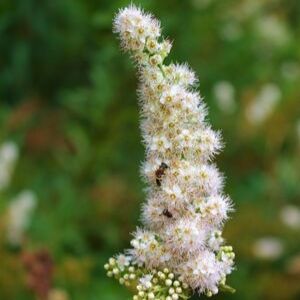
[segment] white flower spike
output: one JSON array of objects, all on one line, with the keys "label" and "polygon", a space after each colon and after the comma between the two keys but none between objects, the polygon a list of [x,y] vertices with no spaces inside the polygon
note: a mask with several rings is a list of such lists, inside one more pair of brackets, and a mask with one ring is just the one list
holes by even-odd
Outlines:
[{"label": "white flower spike", "polygon": [[207,112],[206,107],[199,93],[195,92],[196,74],[185,64],[167,64],[163,62],[171,50],[171,43],[161,37],[160,22],[133,4],[119,11],[114,20],[114,32],[119,36],[123,50],[129,52],[137,64],[140,81],[138,92],[142,120],[141,126],[146,152],[146,160],[142,167],[142,174],[149,186],[147,190],[147,200],[143,207],[142,217],[145,229],[137,229],[131,242],[132,249],[125,250],[125,254],[110,259],[105,268],[109,277],[115,277],[122,285],[135,287],[137,292],[132,299],[189,299],[194,292],[211,296],[221,290],[233,292],[232,288],[225,284],[227,275],[232,272],[235,256],[231,246],[223,246],[222,227],[232,209],[231,199],[223,193],[223,176],[211,162],[222,147],[219,132],[212,130],[205,120]]}]

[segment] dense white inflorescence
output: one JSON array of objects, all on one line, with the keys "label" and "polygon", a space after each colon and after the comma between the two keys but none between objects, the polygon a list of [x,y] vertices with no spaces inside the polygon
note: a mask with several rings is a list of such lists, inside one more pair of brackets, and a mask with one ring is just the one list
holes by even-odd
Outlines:
[{"label": "dense white inflorescence", "polygon": [[[206,122],[207,110],[202,98],[195,88],[198,81],[194,72],[185,64],[165,64],[164,61],[171,49],[171,43],[161,37],[161,25],[154,17],[131,5],[118,13],[114,21],[114,32],[119,35],[122,48],[131,54],[137,65],[140,82],[138,91],[141,114],[141,128],[146,151],[146,159],[142,167],[142,174],[149,186],[147,190],[147,200],[143,207],[142,216],[145,228],[137,230],[131,243],[132,248],[126,251],[126,255],[119,255],[116,259],[112,259],[105,267],[108,271],[108,275],[117,277],[121,284],[130,285],[129,268],[136,270],[131,272],[132,277],[139,278],[138,292],[133,299],[176,299],[183,298],[194,292],[204,293],[209,296],[217,293],[220,288],[231,290],[225,283],[226,276],[232,271],[234,255],[231,246],[223,246],[222,227],[232,207],[230,198],[223,194],[223,176],[211,161],[222,147],[219,132],[214,131]],[[165,291],[158,282],[166,277],[165,286],[173,285]],[[180,288],[175,287],[173,282],[179,282]]]}]

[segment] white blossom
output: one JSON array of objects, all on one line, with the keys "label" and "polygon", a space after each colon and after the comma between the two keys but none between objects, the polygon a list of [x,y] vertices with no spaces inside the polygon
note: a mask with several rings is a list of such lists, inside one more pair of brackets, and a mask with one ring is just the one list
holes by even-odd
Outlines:
[{"label": "white blossom", "polygon": [[142,230],[138,229],[134,235],[134,239],[130,242],[133,248],[128,251],[133,260],[139,265],[141,266],[146,263],[147,263],[149,267],[156,267],[162,265],[165,261],[169,260],[169,254],[157,239],[154,233],[150,231]]},{"label": "white blossom", "polygon": [[114,26],[114,31],[120,34],[121,41],[123,46],[125,50],[131,50],[138,51],[143,49],[145,42],[147,38],[151,38],[155,40],[160,34],[160,26],[159,22],[150,15],[145,13],[140,9],[132,5],[124,9],[119,12],[115,19]]},{"label": "white blossom", "polygon": [[200,289],[203,293],[205,290],[209,290],[214,293],[218,293],[218,287],[217,283],[221,280],[221,273],[219,269],[216,257],[213,253],[205,250],[198,253],[196,257],[192,258],[181,266],[179,268],[185,281],[189,283],[190,286],[194,289],[200,286]]},{"label": "white blossom", "polygon": [[152,275],[148,274],[144,276],[139,279],[139,281],[144,288],[147,289],[151,288],[152,284],[151,281],[153,277]]},{"label": "white blossom", "polygon": [[116,259],[118,266],[122,271],[123,269],[124,271],[125,267],[129,266],[131,261],[131,257],[129,256],[123,255],[125,254],[121,254],[117,256]]},{"label": "white blossom", "polygon": [[202,218],[207,219],[217,225],[218,224],[222,223],[223,221],[227,219],[227,215],[228,213],[231,209],[231,205],[230,201],[227,197],[216,195],[217,196],[212,196],[208,197],[201,203],[200,203],[199,207]]},{"label": "white blossom", "polygon": [[222,236],[222,232],[219,230],[214,230],[211,234],[208,240],[208,246],[214,251],[219,251],[221,246],[224,242],[224,240]]},{"label": "white blossom", "polygon": [[163,191],[165,192],[167,197],[168,197],[167,200],[171,202],[174,201],[174,202],[179,201],[183,201],[181,200],[185,197],[184,196],[182,192],[182,191],[178,185],[174,185],[170,187],[167,186],[163,187]]},{"label": "white blossom", "polygon": [[[105,266],[108,276],[117,278],[121,284],[130,285],[126,271],[132,266],[137,267],[140,273],[133,273],[131,277],[138,277],[137,294],[133,299],[158,299],[163,294],[166,300],[184,298],[195,291],[209,295],[217,293],[225,278],[232,271],[234,254],[231,247],[223,246],[222,226],[232,208],[231,200],[223,194],[223,176],[211,161],[222,148],[221,134],[213,130],[206,120],[207,110],[200,93],[195,90],[198,80],[194,72],[187,64],[165,64],[164,60],[171,50],[171,43],[160,36],[161,32],[160,23],[151,15],[132,5],[118,13],[114,21],[114,31],[119,35],[122,48],[131,54],[137,65],[140,81],[138,92],[141,115],[141,129],[146,150],[146,161],[142,164],[141,172],[148,186],[146,190],[147,199],[142,209],[142,221],[145,228],[137,229],[131,242],[132,248],[127,250],[125,255],[120,255]],[[225,85],[225,93],[218,92],[227,102],[234,97],[234,90]],[[156,285],[159,280],[163,281],[160,287]],[[173,279],[177,276],[179,281],[173,283]],[[168,287],[162,291],[163,286]]]},{"label": "white blossom", "polygon": [[166,150],[171,148],[171,144],[168,139],[164,136],[154,136],[152,139],[150,146],[150,150],[154,151],[158,151],[165,152]]},{"label": "white blossom", "polygon": [[166,242],[166,246],[169,250],[171,252],[175,253],[175,255],[180,255],[188,253],[195,253],[204,247],[207,233],[205,229],[201,228],[200,224],[191,219],[180,219],[174,223],[169,225],[165,230],[164,237]]}]

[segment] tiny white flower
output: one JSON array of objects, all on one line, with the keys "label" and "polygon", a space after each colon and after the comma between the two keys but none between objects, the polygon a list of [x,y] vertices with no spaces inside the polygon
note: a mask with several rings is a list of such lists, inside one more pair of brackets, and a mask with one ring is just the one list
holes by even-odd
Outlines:
[{"label": "tiny white flower", "polygon": [[152,66],[156,66],[161,64],[162,63],[162,59],[161,55],[156,54],[156,55],[151,56],[149,59],[149,61]]},{"label": "tiny white flower", "polygon": [[210,248],[214,251],[219,251],[221,245],[223,244],[224,240],[221,235],[221,231],[217,230],[216,230],[212,232],[210,238],[209,236],[208,244]]},{"label": "tiny white flower", "polygon": [[158,44],[157,40],[153,39],[148,39],[146,43],[147,50],[151,53],[156,52],[157,52],[159,48],[159,44]]},{"label": "tiny white flower", "polygon": [[183,194],[179,186],[178,185],[174,185],[171,187],[165,187],[164,190],[168,196],[169,196],[171,200],[175,200],[174,201],[182,198],[183,196]]},{"label": "tiny white flower", "polygon": [[171,49],[172,45],[170,41],[168,40],[164,40],[161,45],[161,50],[160,48],[161,54],[164,57],[168,55]]},{"label": "tiny white flower", "polygon": [[117,261],[118,267],[122,270],[124,270],[124,268],[130,265],[131,257],[123,255],[124,254],[119,254],[121,255],[118,255],[116,259]]},{"label": "tiny white flower", "polygon": [[192,220],[186,219],[181,219],[167,228],[166,229],[166,234],[168,247],[170,247],[170,251],[180,254],[195,253],[204,246],[206,237],[206,231],[196,222]]},{"label": "tiny white flower", "polygon": [[150,147],[150,150],[155,151],[160,151],[165,152],[166,150],[171,148],[171,144],[168,139],[164,136],[154,136],[152,139]]},{"label": "tiny white flower", "polygon": [[139,281],[142,286],[146,289],[148,289],[152,287],[152,285],[151,281],[153,277],[153,276],[149,274],[146,275],[142,277],[141,277]]}]

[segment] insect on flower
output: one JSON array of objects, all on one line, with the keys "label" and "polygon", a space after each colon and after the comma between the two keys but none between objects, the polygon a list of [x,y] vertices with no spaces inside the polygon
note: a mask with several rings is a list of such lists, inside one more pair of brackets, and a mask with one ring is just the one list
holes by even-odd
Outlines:
[{"label": "insect on flower", "polygon": [[158,169],[155,171],[156,181],[157,186],[161,186],[161,183],[162,177],[165,173],[165,171],[168,167],[168,165],[166,163],[162,162]]},{"label": "insect on flower", "polygon": [[162,215],[166,216],[168,218],[172,218],[173,216],[172,214],[168,209],[164,209]]}]

